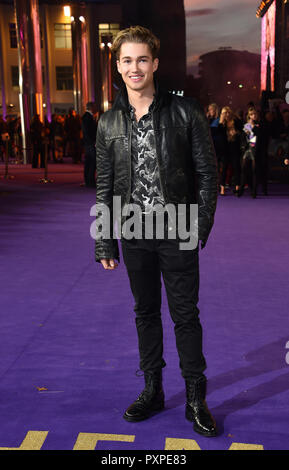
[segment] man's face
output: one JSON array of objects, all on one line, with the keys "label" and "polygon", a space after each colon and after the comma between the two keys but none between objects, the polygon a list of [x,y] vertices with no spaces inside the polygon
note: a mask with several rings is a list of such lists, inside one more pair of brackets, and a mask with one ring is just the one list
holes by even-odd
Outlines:
[{"label": "man's face", "polygon": [[157,58],[153,60],[151,52],[148,45],[144,43],[124,42],[121,47],[119,60],[117,60],[117,65],[118,71],[122,76],[123,80],[128,88],[135,91],[141,91],[151,86],[153,79],[153,73],[157,70],[159,62]]}]

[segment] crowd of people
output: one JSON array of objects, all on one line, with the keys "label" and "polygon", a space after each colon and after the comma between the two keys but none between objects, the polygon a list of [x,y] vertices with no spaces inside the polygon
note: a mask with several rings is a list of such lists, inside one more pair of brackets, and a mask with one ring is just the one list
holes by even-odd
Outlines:
[{"label": "crowd of people", "polygon": [[46,118],[44,123],[42,123],[38,114],[34,115],[31,121],[30,128],[30,141],[33,149],[32,156],[32,168],[37,167],[38,163],[38,155],[40,154],[41,167],[44,167],[45,161],[45,142],[47,145],[48,157],[48,161],[55,163],[63,163],[65,158],[70,157],[73,164],[81,164],[84,151],[83,133],[82,124],[82,118],[74,109],[70,108],[66,116],[55,114],[52,115],[50,124]]},{"label": "crowd of people", "polygon": [[1,114],[0,117],[0,160],[4,161],[4,157],[6,150],[6,141],[8,146],[8,151],[9,157],[17,160],[21,160],[22,148],[22,141],[21,122],[20,117],[15,117],[7,116],[5,120]]},{"label": "crowd of people", "polygon": [[[86,186],[95,186],[95,157],[92,153],[92,147],[94,147],[97,126],[98,114],[94,103],[87,103],[87,108],[83,116],[78,115],[75,110],[71,108],[67,115],[53,114],[50,123],[45,115],[44,124],[40,119],[39,114],[35,114],[31,120],[29,132],[29,144],[28,146],[31,150],[31,160],[32,168],[45,168],[45,157],[47,157],[47,162],[56,163],[62,163],[66,160],[76,164],[84,163],[84,182]],[[8,148],[8,158],[20,162],[23,160],[22,150],[22,137],[20,117],[7,117],[5,121],[0,115],[0,160],[4,161]]]},{"label": "crowd of people", "polygon": [[[269,110],[261,114],[251,101],[247,106],[245,113],[241,110],[233,111],[229,106],[225,106],[220,109],[216,103],[210,103],[206,110],[218,163],[219,185],[219,194],[224,197],[229,187],[233,188],[234,195],[241,197],[245,188],[249,187],[252,197],[256,198],[258,185],[260,186],[264,195],[268,194],[268,163],[270,143],[275,142],[275,148],[273,152],[279,153],[281,163],[289,169],[289,108],[280,111],[278,107],[273,111]],[[69,109],[68,115],[53,114],[50,123],[45,116],[45,122],[42,123],[38,114],[34,115],[30,124],[30,141],[32,152],[32,167],[37,168],[40,161],[40,167],[45,168],[45,154],[48,162],[57,163],[63,163],[67,157],[75,164],[84,163],[84,185],[95,188],[95,138],[99,114],[94,103],[87,103],[87,108],[83,116],[78,115],[74,109]],[[22,155],[22,138],[20,117],[9,117],[5,120],[0,115],[0,160],[4,161],[5,154],[8,146],[8,153],[10,158],[21,161]]]},{"label": "crowd of people", "polygon": [[273,145],[273,153],[277,153],[284,167],[289,166],[289,108],[281,110],[276,106],[273,111],[269,110],[262,113],[255,107],[254,103],[249,102],[245,113],[241,110],[234,112],[229,106],[224,106],[220,111],[216,103],[212,103],[208,106],[207,114],[218,163],[219,185],[219,194],[224,197],[227,186],[232,186],[234,194],[238,197],[242,196],[245,188],[249,187],[252,198],[256,197],[259,185],[264,195],[268,195],[268,157]]}]

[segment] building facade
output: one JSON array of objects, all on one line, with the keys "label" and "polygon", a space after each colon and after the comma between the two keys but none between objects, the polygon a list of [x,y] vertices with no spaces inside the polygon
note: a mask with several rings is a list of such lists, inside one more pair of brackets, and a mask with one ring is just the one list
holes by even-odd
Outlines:
[{"label": "building facade", "polygon": [[261,21],[262,34],[261,45],[261,92],[268,96],[284,99],[286,92],[286,84],[289,80],[289,0],[263,0],[259,5],[256,14]]},{"label": "building facade", "polygon": [[[25,68],[27,72],[27,95],[42,95],[42,99],[36,104],[30,103],[30,116],[42,108],[50,121],[52,113],[66,114],[71,107],[82,113],[87,101],[95,101],[98,105],[99,110],[104,111],[110,107],[121,82],[114,60],[110,52],[110,45],[117,32],[122,28],[137,24],[151,28],[163,43],[159,76],[165,86],[175,90],[184,88],[186,69],[185,15],[183,2],[178,0],[167,0],[165,9],[162,0],[135,1],[125,0],[88,0],[84,2],[53,0],[0,0],[0,83],[1,91],[0,104],[1,108],[0,113],[7,116],[21,114],[21,92],[21,82],[25,82]],[[39,31],[40,53],[32,42],[38,43],[34,33],[39,22]],[[19,43],[22,32],[22,27],[28,41],[19,47]],[[24,16],[31,18],[31,25],[21,25]],[[32,18],[37,8],[38,19],[33,23]],[[175,28],[175,34],[171,34],[171,28]],[[40,83],[37,91],[36,81]],[[23,56],[18,58],[22,50]],[[173,59],[174,67],[170,67]]]},{"label": "building facade", "polygon": [[220,107],[225,106],[229,106],[235,110],[239,108],[246,109],[247,103],[251,101],[258,103],[260,95],[260,68],[261,58],[259,54],[251,53],[247,51],[242,51],[234,50],[229,47],[207,53],[200,56],[199,69],[200,81],[201,85],[200,90],[200,100],[205,107],[212,102],[216,102]]},{"label": "building facade", "polygon": [[[45,3],[39,2],[39,14],[42,86],[43,96],[43,105],[45,112],[49,104],[50,109],[49,118],[51,113],[66,114],[70,107],[77,108],[74,97],[78,90],[75,89],[75,75],[74,66],[75,60],[73,48],[73,23],[72,19],[73,7],[69,10],[65,10],[64,5],[54,2]],[[103,110],[108,106],[107,101],[108,97],[103,88],[103,79],[105,75],[105,63],[102,56],[107,56],[107,42],[111,41],[120,28],[122,18],[120,5],[114,4],[108,4],[86,3],[82,9],[82,16],[85,22],[86,30],[85,45],[86,70],[80,71],[85,78],[86,94],[86,101],[92,100],[98,102],[99,108]],[[15,8],[12,2],[0,2],[1,65],[1,105],[3,114],[5,108],[2,102],[6,101],[6,115],[19,114],[20,110],[19,96],[20,90],[19,57]],[[83,107],[77,110],[83,113]]]}]

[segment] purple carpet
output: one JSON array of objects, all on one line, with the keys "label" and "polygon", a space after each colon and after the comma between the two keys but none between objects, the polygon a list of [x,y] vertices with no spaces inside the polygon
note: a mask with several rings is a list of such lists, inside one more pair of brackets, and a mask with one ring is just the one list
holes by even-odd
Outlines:
[{"label": "purple carpet", "polygon": [[204,332],[204,350],[207,362],[208,391],[207,402],[218,423],[220,436],[210,439],[197,435],[184,416],[185,389],[179,368],[172,321],[168,311],[165,293],[163,299],[164,349],[167,366],[164,370],[166,409],[149,420],[135,424],[124,421],[121,414],[143,388],[143,378],[134,374],[139,367],[133,303],[123,262],[116,271],[105,271],[94,260],[94,243],[90,235],[90,209],[95,202],[95,191],[82,187],[82,165],[50,165],[54,183],[41,184],[42,171],[20,166],[11,167],[14,179],[3,179],[4,167],[0,165],[0,209],[1,225],[0,260],[1,271],[0,362],[0,447],[52,450],[91,449],[203,449],[289,449],[289,228],[289,187],[270,184],[268,197],[260,196],[253,200],[246,191],[240,200],[230,193],[218,200],[215,224],[206,248],[200,254],[201,283],[200,288],[200,316]]}]

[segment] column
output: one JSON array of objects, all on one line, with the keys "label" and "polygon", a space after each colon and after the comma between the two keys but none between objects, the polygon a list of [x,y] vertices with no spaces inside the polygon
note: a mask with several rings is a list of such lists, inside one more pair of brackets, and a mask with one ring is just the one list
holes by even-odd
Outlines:
[{"label": "column", "polygon": [[49,18],[48,14],[47,5],[43,3],[42,7],[41,16],[43,28],[43,44],[45,55],[45,84],[46,94],[45,98],[46,108],[46,113],[48,121],[51,122],[52,112],[51,108],[50,85],[50,65],[51,61],[50,58],[51,54],[49,48],[48,33],[47,35],[48,27],[48,18]]},{"label": "column", "polygon": [[112,56],[111,52],[112,36],[111,34],[106,33],[101,36],[101,66],[102,88],[102,95],[103,101],[102,105],[103,111],[107,110],[111,107],[112,101],[112,77],[111,64]]},{"label": "column", "polygon": [[89,37],[88,50],[90,61],[90,95],[91,99],[89,101],[95,102],[99,111],[102,107],[102,90],[101,71],[100,58],[99,35],[99,24],[98,9],[97,11],[98,5],[91,4],[87,6],[88,11],[87,18],[87,24],[89,31]]},{"label": "column", "polygon": [[72,52],[73,73],[74,89],[74,107],[77,113],[82,115],[85,110],[86,104],[88,100],[88,77],[87,54],[87,36],[86,29],[85,6],[79,5],[72,5],[71,10]]},{"label": "column", "polygon": [[1,32],[0,30],[0,80],[2,96],[2,110],[1,114],[2,114],[4,120],[6,120],[7,111],[6,100],[6,91],[4,75],[4,66],[3,53],[3,49]]},{"label": "column", "polygon": [[43,101],[42,78],[41,49],[40,39],[39,12],[38,0],[14,0],[14,5],[16,21],[18,48],[19,70],[19,82],[20,92],[19,96],[23,146],[23,151],[24,163],[27,163],[30,158],[29,152],[30,148],[29,143],[29,131],[31,118],[35,114],[39,114],[42,122],[43,120]]}]

